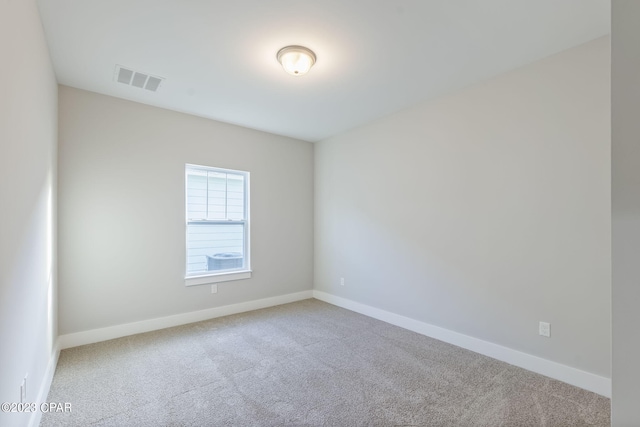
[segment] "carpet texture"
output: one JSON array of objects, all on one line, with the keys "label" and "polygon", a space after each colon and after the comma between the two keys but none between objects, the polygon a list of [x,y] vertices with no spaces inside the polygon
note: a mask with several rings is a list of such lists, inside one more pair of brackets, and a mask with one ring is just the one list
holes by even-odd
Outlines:
[{"label": "carpet texture", "polygon": [[43,414],[42,426],[420,426],[608,426],[610,422],[610,400],[598,395],[472,352],[310,298],[299,302],[69,349],[62,351],[48,398],[48,402],[70,402],[72,412]]}]

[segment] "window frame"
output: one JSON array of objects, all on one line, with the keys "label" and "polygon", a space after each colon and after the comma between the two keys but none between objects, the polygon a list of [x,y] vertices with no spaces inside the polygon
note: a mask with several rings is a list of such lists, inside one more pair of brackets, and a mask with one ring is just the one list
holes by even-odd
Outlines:
[{"label": "window frame", "polygon": [[[185,241],[185,246],[184,274],[185,286],[190,286],[210,284],[251,278],[252,273],[250,259],[250,173],[247,171],[236,170],[195,164],[185,163],[184,172],[184,186],[185,190],[184,197],[185,227],[184,225]],[[240,220],[222,220],[218,219],[214,220],[200,219],[190,221],[189,214],[189,202],[188,180],[189,170],[198,169],[203,171],[241,175],[244,177],[244,219]],[[219,272],[207,271],[200,274],[188,274],[188,226],[195,223],[211,224],[214,225],[238,224],[244,226],[244,233],[243,267],[236,269],[221,270]]]}]

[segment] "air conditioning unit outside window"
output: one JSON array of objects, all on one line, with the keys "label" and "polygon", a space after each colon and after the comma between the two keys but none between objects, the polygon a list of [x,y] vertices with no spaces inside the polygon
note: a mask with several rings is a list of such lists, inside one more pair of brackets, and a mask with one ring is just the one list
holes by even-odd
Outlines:
[{"label": "air conditioning unit outside window", "polygon": [[218,253],[211,256],[207,256],[207,265],[208,271],[212,271],[234,269],[238,269],[243,267],[243,255],[238,252],[229,252],[225,253]]}]

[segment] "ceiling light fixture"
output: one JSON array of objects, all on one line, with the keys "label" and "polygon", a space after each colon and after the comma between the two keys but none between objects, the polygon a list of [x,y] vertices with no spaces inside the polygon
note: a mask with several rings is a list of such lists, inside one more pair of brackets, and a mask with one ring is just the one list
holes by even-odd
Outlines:
[{"label": "ceiling light fixture", "polygon": [[277,54],[277,59],[283,67],[286,72],[295,76],[299,76],[307,73],[314,64],[316,60],[316,57],[313,51],[305,47],[293,45],[291,46],[287,46],[279,50]]}]

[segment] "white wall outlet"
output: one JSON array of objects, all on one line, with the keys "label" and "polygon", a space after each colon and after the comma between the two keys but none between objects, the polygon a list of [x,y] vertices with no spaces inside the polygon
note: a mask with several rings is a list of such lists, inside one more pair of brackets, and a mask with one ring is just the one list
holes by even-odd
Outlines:
[{"label": "white wall outlet", "polygon": [[547,337],[550,337],[550,323],[544,322],[539,322],[539,335]]},{"label": "white wall outlet", "polygon": [[343,286],[345,285],[345,281],[344,278],[341,278],[340,281],[340,285]]},{"label": "white wall outlet", "polygon": [[218,289],[217,284],[212,284],[211,287],[211,293],[214,294],[218,292]]},{"label": "white wall outlet", "polygon": [[20,389],[20,403],[26,403],[27,397],[27,380],[28,374],[26,374],[21,384]]}]

